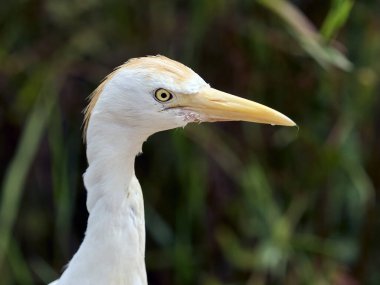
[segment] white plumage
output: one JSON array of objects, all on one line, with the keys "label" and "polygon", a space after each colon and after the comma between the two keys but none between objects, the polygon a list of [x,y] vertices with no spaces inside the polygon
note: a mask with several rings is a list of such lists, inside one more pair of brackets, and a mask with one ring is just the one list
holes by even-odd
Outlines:
[{"label": "white plumage", "polygon": [[87,143],[87,156],[89,165],[84,175],[84,183],[87,190],[87,208],[90,213],[85,237],[79,249],[60,278],[51,284],[58,285],[147,285],[147,279],[144,259],[145,251],[145,227],[143,197],[141,188],[134,172],[134,161],[141,148],[144,141],[155,132],[184,126],[190,122],[238,120],[289,126],[295,126],[294,122],[277,111],[256,103],[211,88],[205,81],[189,68],[177,62],[162,56],[155,56],[131,59],[108,76],[93,94],[85,115],[85,136]]}]

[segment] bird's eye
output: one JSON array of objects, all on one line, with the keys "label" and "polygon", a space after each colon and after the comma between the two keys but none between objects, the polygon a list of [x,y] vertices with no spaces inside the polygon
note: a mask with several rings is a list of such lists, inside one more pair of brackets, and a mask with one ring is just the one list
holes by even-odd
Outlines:
[{"label": "bird's eye", "polygon": [[157,89],[155,92],[155,98],[160,102],[166,102],[172,99],[173,97],[173,96],[170,92],[166,90],[161,88],[162,89]]}]

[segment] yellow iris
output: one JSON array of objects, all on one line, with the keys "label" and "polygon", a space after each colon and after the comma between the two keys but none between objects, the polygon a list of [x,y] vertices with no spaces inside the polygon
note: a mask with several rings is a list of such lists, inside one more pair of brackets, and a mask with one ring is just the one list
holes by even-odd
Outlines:
[{"label": "yellow iris", "polygon": [[173,96],[170,92],[166,90],[161,88],[162,89],[157,89],[155,92],[155,97],[158,101],[162,102],[166,102],[172,99],[173,97]]}]

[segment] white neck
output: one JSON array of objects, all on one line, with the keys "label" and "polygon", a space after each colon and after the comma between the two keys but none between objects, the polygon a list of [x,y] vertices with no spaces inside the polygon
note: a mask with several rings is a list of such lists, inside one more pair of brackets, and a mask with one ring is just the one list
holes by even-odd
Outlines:
[{"label": "white neck", "polygon": [[140,152],[143,141],[147,138],[147,134],[132,132],[132,128],[120,127],[111,124],[105,120],[93,116],[88,131],[87,155],[89,166],[84,175],[84,182],[88,193],[87,204],[89,216],[85,239],[57,284],[76,284],[143,285],[147,284],[144,258],[145,252],[145,228],[143,198],[140,186],[134,174],[134,164],[135,156]]},{"label": "white neck", "polygon": [[134,163],[136,155],[141,152],[141,148],[148,135],[138,133],[131,128],[129,129],[125,126],[112,125],[104,120],[93,116],[92,121],[93,124],[89,126],[88,132],[87,157],[89,165],[84,176],[84,182],[88,193],[87,202],[87,208],[90,214],[98,201],[110,203],[112,207],[116,208],[118,202],[123,197],[134,174]]}]

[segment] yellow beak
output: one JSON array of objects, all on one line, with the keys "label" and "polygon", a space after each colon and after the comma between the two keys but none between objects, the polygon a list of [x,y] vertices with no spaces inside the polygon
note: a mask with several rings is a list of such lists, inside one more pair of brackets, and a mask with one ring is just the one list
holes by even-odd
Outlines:
[{"label": "yellow beak", "polygon": [[294,126],[296,125],[290,118],[275,110],[258,103],[232,95],[213,88],[205,88],[196,94],[184,95],[177,98],[179,105],[182,109],[194,111],[196,113],[200,115],[200,120],[203,121],[213,122],[220,121],[243,121],[269,124],[273,125]]}]

